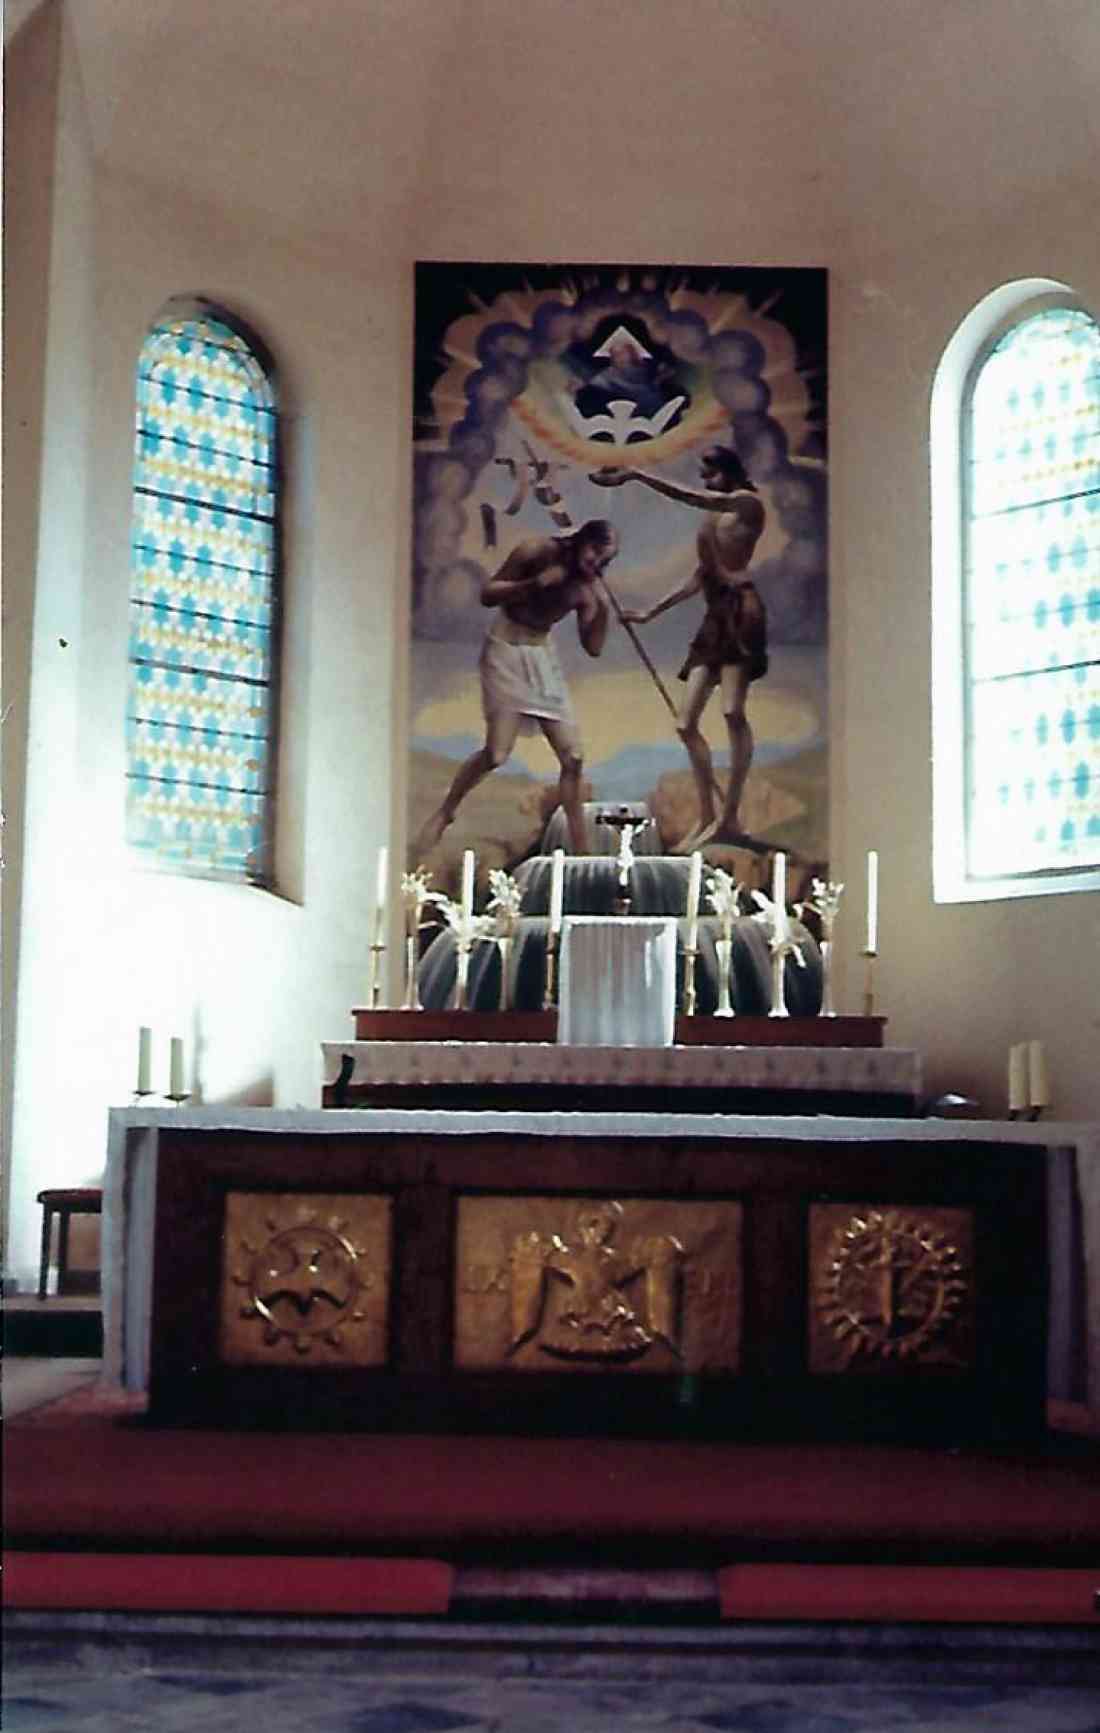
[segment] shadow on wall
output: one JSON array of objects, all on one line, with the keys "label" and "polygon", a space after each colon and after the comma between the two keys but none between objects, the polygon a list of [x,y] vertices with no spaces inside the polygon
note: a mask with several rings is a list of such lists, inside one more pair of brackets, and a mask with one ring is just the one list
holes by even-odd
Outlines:
[{"label": "shadow on wall", "polygon": [[216,1102],[200,1102],[195,1096],[190,1105],[244,1106],[269,1108],[274,1106],[275,1085],[273,1072],[266,1071],[240,1089],[219,1095]]}]

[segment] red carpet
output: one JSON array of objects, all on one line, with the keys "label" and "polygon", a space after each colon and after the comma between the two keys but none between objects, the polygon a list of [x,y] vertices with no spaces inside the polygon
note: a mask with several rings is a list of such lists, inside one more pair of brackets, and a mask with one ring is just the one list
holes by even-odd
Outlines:
[{"label": "red carpet", "polygon": [[4,1555],[3,1600],[7,1608],[70,1610],[343,1615],[446,1615],[455,1575],[451,1566],[431,1560],[248,1556],[9,1552]]},{"label": "red carpet", "polygon": [[812,1621],[1060,1624],[1100,1625],[1096,1599],[1100,1591],[1100,1564],[1096,1570],[1012,1569],[870,1566],[745,1565],[727,1568],[718,1573],[721,1615],[730,1620],[795,1622]]},{"label": "red carpet", "polygon": [[1100,1475],[1095,1448],[1081,1441],[1056,1455],[885,1446],[694,1443],[628,1440],[315,1434],[150,1429],[99,1403],[69,1399],[9,1424],[6,1430],[7,1544],[24,1551],[352,1554],[472,1561],[583,1557],[634,1564],[656,1560],[720,1567],[732,1561],[976,1565],[1088,1569],[1100,1561]]}]

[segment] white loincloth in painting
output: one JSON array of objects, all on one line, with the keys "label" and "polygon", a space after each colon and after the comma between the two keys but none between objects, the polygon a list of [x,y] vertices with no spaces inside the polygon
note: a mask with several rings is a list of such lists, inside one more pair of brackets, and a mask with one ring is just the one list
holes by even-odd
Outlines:
[{"label": "white loincloth in painting", "polygon": [[479,663],[483,712],[487,720],[504,713],[520,717],[520,733],[535,733],[543,720],[560,721],[575,727],[575,718],[568,690],[549,634],[537,634],[506,620],[500,620],[485,640]]}]

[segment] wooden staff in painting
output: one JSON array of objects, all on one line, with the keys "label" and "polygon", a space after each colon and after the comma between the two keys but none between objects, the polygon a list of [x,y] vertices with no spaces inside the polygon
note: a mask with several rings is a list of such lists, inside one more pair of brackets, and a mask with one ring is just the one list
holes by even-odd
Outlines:
[{"label": "wooden staff in painting", "polygon": [[[765,525],[765,508],[736,451],[718,444],[701,454],[702,489],[692,488],[631,467],[608,467],[590,477],[601,486],[618,486],[636,480],[665,497],[708,513],[697,539],[697,565],[690,579],[646,610],[621,610],[624,625],[642,624],[701,591],[707,606],[702,623],[691,642],[680,675],[688,685],[682,705],[676,710],[677,731],[687,750],[697,789],[701,816],[696,830],[681,842],[679,851],[690,853],[710,842],[751,844],[741,821],[740,804],[755,744],[745,708],[750,683],[767,672],[766,610],[755,586],[745,574]],[[720,688],[730,747],[730,776],[720,810],[715,798],[717,788],[709,748],[698,724],[715,689]]]}]

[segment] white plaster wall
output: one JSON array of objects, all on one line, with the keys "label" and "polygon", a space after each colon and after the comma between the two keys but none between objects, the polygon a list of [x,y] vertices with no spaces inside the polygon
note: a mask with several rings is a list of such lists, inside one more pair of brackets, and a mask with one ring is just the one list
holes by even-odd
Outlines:
[{"label": "white plaster wall", "polygon": [[72,824],[75,810],[91,381],[92,235],[92,166],[84,100],[63,10],[51,4],[30,15],[11,44],[7,77],[19,76],[8,141],[19,153],[19,175],[10,200],[16,233],[7,236],[8,319],[27,314],[28,352],[15,364],[16,403],[8,424],[18,492],[6,480],[6,506],[15,519],[4,553],[12,553],[15,646],[5,646],[5,666],[16,674],[4,693],[13,737],[25,746],[25,781],[7,785],[12,798],[11,879],[5,886],[5,912],[22,918],[22,938],[14,944],[19,992],[5,979],[5,1119],[11,1142],[9,1205],[12,1225],[24,1230],[26,1249],[14,1272],[24,1276],[37,1232],[36,1190],[72,1173],[64,1111],[72,1084],[66,1059],[79,1045],[80,994],[74,1002],[69,893],[74,861]]},{"label": "white plaster wall", "polygon": [[[882,917],[877,981],[892,1040],[923,1051],[930,1093],[953,1087],[978,1096],[992,1116],[1006,1112],[1007,1046],[1025,1038],[1041,1039],[1048,1047],[1056,1114],[1083,1119],[1100,1117],[1100,894],[1084,893],[960,905],[933,904],[931,863],[930,518],[928,431],[932,379],[947,342],[969,310],[1000,283],[1042,275],[1065,281],[1100,315],[1100,236],[1091,215],[1095,188],[1081,176],[992,220],[978,206],[967,212],[967,177],[960,176],[958,219],[945,234],[916,229],[905,252],[853,254],[839,264],[832,282],[833,646],[838,699],[834,719],[832,839],[835,865],[853,876],[869,846],[881,853]],[[854,958],[848,972],[849,996],[860,980]]]},{"label": "white plaster wall", "polygon": [[[10,1269],[25,1284],[37,1257],[37,1187],[95,1180],[103,1168],[107,1107],[126,1102],[136,1080],[137,1028],[152,1026],[156,1086],[167,1089],[168,1039],[183,1036],[194,1099],[286,1105],[319,1103],[320,1039],[350,1031],[349,1008],[364,997],[376,850],[390,832],[394,654],[404,604],[397,594],[407,511],[406,417],[394,411],[409,398],[408,279],[391,244],[365,234],[343,261],[296,254],[286,241],[131,181],[99,176],[95,202],[95,336],[75,343],[95,374],[90,420],[68,435],[87,456],[89,510],[68,554],[83,606],[67,705],[53,720],[67,735],[50,768],[32,762],[32,778],[51,820],[29,852],[28,881],[36,884],[21,975]],[[266,339],[279,362],[288,464],[284,681],[277,865],[279,894],[134,869],[122,849],[129,521],[134,367],[145,325],[172,294],[200,292],[241,313]]]}]

